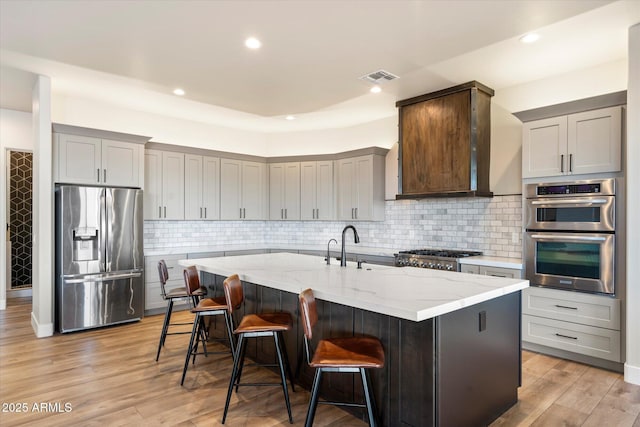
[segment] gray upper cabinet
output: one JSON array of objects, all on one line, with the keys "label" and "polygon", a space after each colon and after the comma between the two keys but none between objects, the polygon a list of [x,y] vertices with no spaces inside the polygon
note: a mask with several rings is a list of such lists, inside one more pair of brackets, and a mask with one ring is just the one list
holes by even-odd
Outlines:
[{"label": "gray upper cabinet", "polygon": [[608,172],[616,172],[621,170],[622,133],[622,106],[617,106],[527,122],[523,126],[523,161],[522,174],[525,178]]},{"label": "gray upper cabinet", "polygon": [[300,177],[301,189],[300,193],[301,217],[302,220],[331,220],[335,219],[334,189],[334,162],[330,160],[325,161],[309,161],[300,163]]},{"label": "gray upper cabinet", "polygon": [[157,219],[180,220],[185,218],[185,157],[183,153],[154,150],[145,150],[145,178],[144,201],[144,219]]},{"label": "gray upper cabinet", "polygon": [[373,154],[362,156],[337,160],[338,172],[337,186],[338,202],[338,220],[384,220],[384,169],[385,157]]},{"label": "gray upper cabinet", "polygon": [[103,185],[141,188],[141,159],[143,148],[141,144],[99,138],[95,137],[60,133],[54,133],[54,148],[55,154],[54,171],[55,181],[61,183],[93,185]]},{"label": "gray upper cabinet", "polygon": [[241,219],[254,220],[267,219],[268,213],[268,177],[265,163],[222,158],[220,162],[220,219],[226,220]]},{"label": "gray upper cabinet", "polygon": [[194,219],[211,220],[220,219],[220,159],[216,157],[212,157],[187,154],[185,157],[185,188],[184,192],[185,202],[185,219],[190,220]]},{"label": "gray upper cabinet", "polygon": [[300,163],[296,162],[288,163],[274,163],[269,165],[269,219],[274,220],[300,220]]}]

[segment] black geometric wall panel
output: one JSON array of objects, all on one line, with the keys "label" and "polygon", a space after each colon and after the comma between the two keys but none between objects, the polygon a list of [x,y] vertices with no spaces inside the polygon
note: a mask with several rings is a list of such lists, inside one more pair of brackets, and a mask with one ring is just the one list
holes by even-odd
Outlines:
[{"label": "black geometric wall panel", "polygon": [[32,286],[32,181],[33,169],[32,153],[12,151],[10,155],[9,205],[9,228],[11,244],[11,269],[12,273],[11,288],[20,288]]}]

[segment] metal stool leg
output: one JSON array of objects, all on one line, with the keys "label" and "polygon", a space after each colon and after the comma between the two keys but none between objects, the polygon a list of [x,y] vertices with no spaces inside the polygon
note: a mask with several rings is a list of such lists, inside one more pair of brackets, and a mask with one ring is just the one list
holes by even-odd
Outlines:
[{"label": "metal stool leg", "polygon": [[[282,382],[282,386],[283,390],[290,423],[293,424],[293,420],[291,412],[291,408],[286,378],[282,350],[278,332],[274,332],[273,336],[274,338],[274,343],[276,347],[276,351],[278,360],[280,374]],[[285,352],[285,357],[287,357],[286,354]]]},{"label": "metal stool leg", "polygon": [[197,339],[198,329],[199,329],[198,314],[196,314],[196,318],[194,320],[191,337],[190,340],[187,352],[181,380],[181,386],[183,385],[186,374],[188,368],[189,362],[194,344],[194,339]]},{"label": "metal stool leg", "polygon": [[313,421],[315,414],[318,402],[319,389],[321,381],[322,373],[322,368],[316,368],[316,370],[312,387],[310,400],[307,415],[305,422],[305,427],[310,427],[313,425]]},{"label": "metal stool leg", "polygon": [[366,405],[369,421],[369,425],[372,427],[376,427],[376,421],[373,408],[374,408],[375,404],[371,395],[371,389],[370,382],[367,371],[363,368],[360,368],[360,370],[363,386]]},{"label": "metal stool leg", "polygon": [[235,358],[235,348],[232,329],[231,324],[231,320],[230,315],[228,311],[225,311],[224,315],[228,340],[229,340],[230,350],[232,354],[232,358]]},{"label": "metal stool leg", "polygon": [[158,362],[161,349],[164,345],[170,321],[171,313],[172,313],[173,301],[174,300],[170,299],[169,300],[166,311],[161,334],[157,351],[156,362]]},{"label": "metal stool leg", "polygon": [[[247,341],[245,340],[242,347],[240,349],[239,347],[240,355],[239,364],[235,383],[236,387],[235,390],[237,394],[239,386],[240,383],[244,365],[245,357],[246,353]],[[239,351],[237,347],[236,352]]]},{"label": "metal stool leg", "polygon": [[237,372],[239,364],[239,360],[242,353],[243,353],[241,349],[244,343],[244,334],[239,334],[238,341],[235,353],[234,362],[226,399],[225,407],[223,413],[222,424],[226,423],[225,422],[229,406],[231,396],[236,379]]}]

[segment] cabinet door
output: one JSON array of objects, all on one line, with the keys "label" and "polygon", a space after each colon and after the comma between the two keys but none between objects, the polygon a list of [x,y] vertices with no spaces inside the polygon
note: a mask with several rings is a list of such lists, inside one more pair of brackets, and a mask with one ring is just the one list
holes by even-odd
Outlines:
[{"label": "cabinet door", "polygon": [[184,162],[185,156],[183,153],[169,152],[163,152],[162,173],[163,174],[162,183],[163,219],[179,220],[184,218]]},{"label": "cabinet door", "polygon": [[143,194],[144,200],[144,219],[148,220],[153,219],[162,219],[162,152],[155,150],[145,150],[144,159],[145,163],[144,172],[144,182],[145,186]]},{"label": "cabinet door", "polygon": [[202,199],[203,189],[203,160],[202,156],[186,154],[185,157],[185,182],[184,193],[185,219],[202,219],[204,215]]},{"label": "cabinet door", "polygon": [[269,220],[277,220],[284,219],[285,193],[284,185],[285,181],[285,163],[269,164]]},{"label": "cabinet door", "polygon": [[241,178],[242,162],[238,160],[225,159],[221,159],[220,166],[220,218],[224,220],[236,220],[241,218]]},{"label": "cabinet door", "polygon": [[464,273],[473,274],[479,274],[480,272],[480,267],[476,265],[462,264],[461,267],[460,272]]},{"label": "cabinet door", "polygon": [[243,210],[243,219],[265,219],[266,215],[266,197],[268,193],[266,170],[266,164],[255,162],[242,161],[241,198],[241,203]]},{"label": "cabinet door", "polygon": [[355,219],[362,220],[369,220],[373,218],[373,156],[363,156],[355,159],[356,163],[355,174],[354,178],[356,186],[355,201]]},{"label": "cabinet door", "polygon": [[294,162],[289,163],[285,163],[284,186],[284,198],[285,220],[300,220],[300,163]]},{"label": "cabinet door", "polygon": [[523,128],[522,178],[552,176],[565,174],[568,170],[567,165],[568,161],[566,144],[567,138],[567,120],[566,116],[547,119],[524,123]]},{"label": "cabinet door", "polygon": [[96,185],[94,184],[103,184],[101,166],[101,139],[83,136],[61,134],[57,134],[58,145],[57,150],[58,161],[57,174],[57,182],[64,183]]},{"label": "cabinet door", "polygon": [[337,161],[338,169],[338,186],[337,190],[338,194],[338,219],[343,220],[350,220],[355,219],[355,205],[354,201],[357,189],[356,188],[356,181],[355,177],[356,161],[353,157],[348,159],[341,159]]},{"label": "cabinet door", "polygon": [[335,218],[334,203],[334,190],[333,167],[333,161],[318,161],[316,168],[316,219],[327,220],[331,220]]},{"label": "cabinet door", "polygon": [[212,220],[216,220],[220,218],[220,159],[216,157],[203,157],[202,190],[203,219]]},{"label": "cabinet door", "polygon": [[621,149],[622,106],[596,110],[573,114],[568,116],[568,151],[569,155],[568,172],[576,174],[580,174],[604,172],[616,172],[621,170]]},{"label": "cabinet door", "polygon": [[134,187],[141,187],[139,180],[140,154],[142,150],[142,145],[133,143],[109,140],[102,140],[102,146],[101,150],[102,156],[102,163],[103,183],[113,186]]},{"label": "cabinet door", "polygon": [[300,215],[302,220],[311,220],[316,219],[317,199],[317,162],[312,161],[308,162],[300,162]]}]

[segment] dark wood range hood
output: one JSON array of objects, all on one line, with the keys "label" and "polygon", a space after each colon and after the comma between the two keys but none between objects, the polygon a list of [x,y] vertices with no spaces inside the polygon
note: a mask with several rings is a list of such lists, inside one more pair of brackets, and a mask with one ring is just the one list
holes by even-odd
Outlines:
[{"label": "dark wood range hood", "polygon": [[443,90],[396,102],[396,107],[399,107],[399,193],[395,199],[416,199],[432,197],[493,197],[489,187],[490,143],[490,104],[494,91],[478,82],[473,81]]}]

